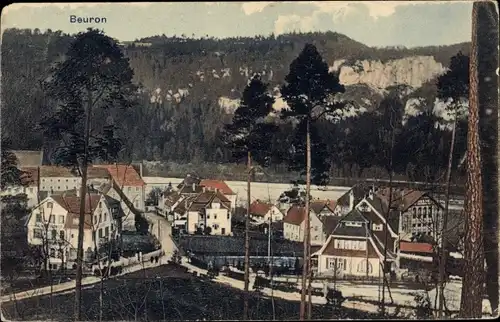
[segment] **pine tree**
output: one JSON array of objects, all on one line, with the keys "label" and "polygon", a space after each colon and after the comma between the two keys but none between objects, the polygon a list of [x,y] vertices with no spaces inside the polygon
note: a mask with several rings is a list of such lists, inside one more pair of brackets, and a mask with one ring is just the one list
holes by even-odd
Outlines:
[{"label": "pine tree", "polygon": [[3,190],[8,186],[22,186],[22,180],[21,180],[23,172],[19,169],[17,165],[18,161],[16,156],[11,150],[11,141],[4,135],[2,135],[1,146],[1,190]]},{"label": "pine tree", "polygon": [[[328,66],[313,44],[307,44],[299,55],[290,65],[290,70],[281,89],[281,94],[289,107],[282,110],[282,118],[291,119],[300,124],[297,128],[302,137],[305,138],[305,158],[301,159],[306,170],[306,190],[304,244],[304,268],[302,276],[302,286],[300,312],[300,319],[304,321],[305,315],[306,280],[310,266],[310,258],[309,254],[310,242],[309,207],[311,175],[311,125],[325,114],[332,114],[343,108],[346,104],[335,100],[335,94],[345,92],[344,86],[339,83],[338,75],[329,72]],[[325,172],[325,168],[316,169],[314,174]],[[309,302],[308,313],[309,319],[311,314],[311,306]]]},{"label": "pine tree", "polygon": [[133,74],[128,62],[116,43],[100,31],[88,28],[88,31],[79,33],[69,48],[65,60],[56,65],[49,80],[43,85],[49,97],[58,104],[56,112],[42,122],[42,128],[47,139],[60,141],[60,145],[55,151],[53,157],[56,164],[71,168],[82,177],[82,185],[80,191],[81,200],[78,230],[77,264],[75,302],[75,320],[81,320],[81,306],[83,251],[84,213],[87,190],[87,169],[89,164],[98,161],[113,161],[117,159],[123,145],[117,134],[116,121],[120,113],[132,106],[136,91],[131,82]]},{"label": "pine tree", "polygon": [[267,89],[268,85],[262,82],[260,75],[255,75],[250,81],[243,92],[239,107],[236,110],[232,122],[225,127],[224,132],[225,144],[232,152],[233,159],[239,161],[246,157],[247,161],[248,180],[247,181],[247,215],[245,219],[245,264],[244,288],[245,294],[244,301],[243,320],[249,319],[248,312],[249,270],[250,265],[249,256],[249,226],[251,195],[251,180],[253,171],[252,160],[263,166],[268,166],[272,157],[271,147],[270,143],[276,130],[276,125],[267,121],[269,114],[273,111],[274,98],[269,94]]}]

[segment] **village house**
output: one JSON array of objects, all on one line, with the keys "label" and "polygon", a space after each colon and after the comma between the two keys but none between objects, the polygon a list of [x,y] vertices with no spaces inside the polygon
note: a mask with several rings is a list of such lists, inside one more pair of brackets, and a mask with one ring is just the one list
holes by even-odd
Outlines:
[{"label": "village house", "polygon": [[119,193],[123,191],[123,195],[119,200],[123,198],[123,202],[129,203],[126,208],[134,208],[138,211],[145,211],[145,184],[141,177],[134,167],[130,165],[120,164],[111,164],[109,165],[96,165],[93,167],[106,169],[112,178],[114,190]]},{"label": "village house", "polygon": [[[50,267],[52,269],[58,269],[61,265],[70,266],[76,258],[80,204],[80,198],[77,190],[49,196],[33,209],[27,222],[27,239],[29,244],[47,247]],[[84,249],[87,260],[96,248],[107,240],[117,238],[121,230],[121,218],[123,214],[118,201],[99,193],[90,193],[86,198],[85,203],[84,242]]]},{"label": "village house", "polygon": [[[45,165],[40,167],[39,166],[40,178],[40,191],[44,192],[48,195],[59,192],[77,189],[81,189],[81,177],[79,173],[65,167],[49,165]],[[94,167],[89,167],[87,170],[87,186],[98,185],[108,182],[111,178],[109,172],[105,169]]]},{"label": "village house", "polygon": [[275,222],[282,221],[284,216],[282,212],[274,205],[259,200],[255,200],[250,206],[250,218],[254,221],[256,225],[261,225],[259,224],[267,223],[270,221]]},{"label": "village house", "polygon": [[[293,241],[304,241],[305,221],[306,214],[305,207],[295,205],[290,208],[287,213],[283,220],[283,234],[285,239]],[[309,217],[310,219],[311,245],[322,245],[325,241],[325,235],[323,232],[323,224],[313,210],[311,208]]]},{"label": "village house", "polygon": [[339,216],[343,216],[350,212],[353,208],[357,204],[369,193],[369,191],[374,188],[366,184],[360,183],[362,184],[356,184],[339,198],[337,200],[334,207],[334,215]]},{"label": "village house", "polygon": [[212,190],[217,190],[223,194],[231,203],[231,210],[233,210],[236,206],[236,198],[237,196],[227,184],[227,183],[221,180],[218,180],[202,179],[199,184],[201,187],[205,187]]},{"label": "village house", "polygon": [[395,255],[391,249],[385,248],[383,242],[370,229],[372,223],[359,209],[355,208],[342,218],[332,233],[319,251],[313,254],[317,256],[317,273],[321,275],[336,276],[340,278],[347,276],[372,277],[378,277],[382,266],[384,268],[384,253],[388,261],[385,266],[385,272],[389,271],[395,259]]},{"label": "village house", "polygon": [[231,235],[231,219],[230,202],[222,193],[217,190],[210,190],[205,189],[195,197],[190,198],[183,202],[179,203],[178,207],[184,204],[187,219],[186,224],[186,232],[189,234],[193,234],[200,231],[205,232],[209,229],[211,235]]},{"label": "village house", "polygon": [[[400,212],[400,225],[398,228],[401,240],[409,241],[417,235],[425,234],[431,237],[435,240],[439,239],[439,232],[441,231],[443,215],[443,206],[433,198],[427,192],[410,189],[392,189],[392,206]],[[379,189],[377,194],[388,200],[389,198],[389,188]]]}]

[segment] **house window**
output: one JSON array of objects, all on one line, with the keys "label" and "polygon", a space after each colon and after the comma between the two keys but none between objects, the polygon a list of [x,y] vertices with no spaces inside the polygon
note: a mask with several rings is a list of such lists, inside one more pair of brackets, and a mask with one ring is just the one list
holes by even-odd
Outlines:
[{"label": "house window", "polygon": [[56,249],[52,248],[50,250],[50,257],[55,257],[55,250]]},{"label": "house window", "polygon": [[344,240],[340,239],[335,239],[334,244],[335,248],[340,249],[344,249]]},{"label": "house window", "polygon": [[372,230],[375,231],[382,231],[383,229],[383,225],[381,224],[373,224],[372,226]]},{"label": "house window", "polygon": [[47,208],[51,209],[52,207],[53,209],[53,203],[51,202],[47,202]]},{"label": "house window", "polygon": [[225,235],[225,228],[221,228],[221,234],[224,235]]},{"label": "house window", "polygon": [[230,215],[231,214],[227,213],[227,219],[230,219]]},{"label": "house window", "polygon": [[56,239],[57,237],[57,232],[54,228],[51,232],[51,237],[52,239]]},{"label": "house window", "polygon": [[364,260],[360,262],[357,266],[357,272],[362,273],[366,273],[368,267],[368,273],[372,273],[373,272],[373,268],[370,262],[365,259]]},{"label": "house window", "polygon": [[362,224],[358,222],[353,222],[347,221],[346,223],[345,221],[345,226],[356,227],[362,227]]},{"label": "house window", "polygon": [[57,188],[58,192],[59,191],[61,190],[59,185]]},{"label": "house window", "polygon": [[214,215],[214,219],[217,219],[217,215],[215,213]]},{"label": "house window", "polygon": [[102,238],[103,237],[102,230],[103,229],[99,229],[98,232],[99,238]]},{"label": "house window", "polygon": [[49,220],[50,223],[54,224],[55,222],[55,215],[50,215]]},{"label": "house window", "polygon": [[65,220],[64,215],[60,215],[59,218],[59,224],[64,224],[64,218]]},{"label": "house window", "polygon": [[105,227],[105,236],[108,237],[109,235],[109,227]]},{"label": "house window", "polygon": [[99,202],[98,207],[100,210],[102,207],[102,202]]},{"label": "house window", "polygon": [[207,214],[207,219],[210,219],[210,214]]},{"label": "house window", "polygon": [[92,241],[95,242],[96,236],[96,231],[92,231]]},{"label": "house window", "polygon": [[136,187],[135,190],[137,193],[139,191],[139,187]]},{"label": "house window", "polygon": [[37,212],[35,221],[39,223],[40,222],[42,221],[42,217],[40,213],[38,213]]},{"label": "house window", "polygon": [[65,238],[65,233],[62,229],[59,233],[59,238],[62,240],[66,239]]},{"label": "house window", "polygon": [[314,226],[314,230],[317,231],[318,231],[318,226]]},{"label": "house window", "polygon": [[129,193],[133,190],[132,189],[131,187],[128,187],[127,190]]},{"label": "house window", "polygon": [[104,220],[106,223],[107,219],[107,213],[104,213]]},{"label": "house window", "polygon": [[42,238],[42,229],[35,228],[33,231],[33,236],[35,239]]},{"label": "house window", "polygon": [[102,221],[102,214],[99,214],[99,221],[97,222],[101,223]]},{"label": "house window", "polygon": [[423,212],[424,218],[426,218],[427,214],[427,207],[424,207]]}]

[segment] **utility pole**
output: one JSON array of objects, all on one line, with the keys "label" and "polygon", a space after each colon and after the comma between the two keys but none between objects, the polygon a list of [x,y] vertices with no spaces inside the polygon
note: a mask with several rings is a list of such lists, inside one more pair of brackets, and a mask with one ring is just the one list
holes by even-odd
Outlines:
[{"label": "utility pole", "polygon": [[249,220],[250,216],[251,196],[251,180],[252,170],[251,153],[249,150],[247,153],[247,207],[247,212],[245,220],[245,248],[244,271],[244,301],[243,316],[243,320],[249,320],[248,314],[249,282],[249,267],[250,263],[249,248]]},{"label": "utility pole", "polygon": [[307,285],[307,281],[309,266],[309,236],[310,232],[309,205],[310,192],[311,160],[310,133],[310,118],[311,117],[307,116],[306,123],[306,191],[305,210],[304,223],[305,221],[304,234],[304,244],[303,265],[302,280],[301,287],[302,287],[301,291],[300,314],[299,319],[303,321],[305,318],[305,308]]}]

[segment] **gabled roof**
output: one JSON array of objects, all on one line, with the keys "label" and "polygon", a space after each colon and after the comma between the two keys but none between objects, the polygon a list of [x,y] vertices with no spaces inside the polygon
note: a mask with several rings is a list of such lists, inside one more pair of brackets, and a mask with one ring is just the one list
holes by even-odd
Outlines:
[{"label": "gabled roof", "polygon": [[350,190],[345,193],[339,198],[337,200],[337,205],[339,205],[345,207],[349,206],[350,195],[351,191],[354,195],[354,203],[356,204],[361,200],[362,200],[367,193],[368,193],[371,188],[371,186],[367,184],[363,183],[361,183],[353,186]]},{"label": "gabled roof", "polygon": [[283,220],[286,224],[287,223],[295,225],[301,225],[301,224],[304,220],[306,215],[305,208],[300,206],[294,205],[288,209],[287,213]]},{"label": "gabled roof", "polygon": [[186,197],[180,202],[177,205],[173,210],[175,212],[181,215],[183,215],[191,205],[191,204],[196,197],[194,196],[190,196],[192,197]]},{"label": "gabled roof", "polygon": [[263,202],[259,200],[255,200],[250,206],[250,214],[264,217],[269,211],[272,207],[272,205],[268,203]]},{"label": "gabled roof", "polygon": [[171,207],[176,204],[175,203],[179,201],[179,200],[182,196],[181,195],[174,192],[166,196],[165,195],[165,200],[164,204],[169,207]]},{"label": "gabled roof", "polygon": [[144,181],[142,179],[138,173],[133,166],[124,164],[110,164],[106,165],[94,165],[94,167],[105,168],[119,187],[130,186],[134,186],[141,187],[145,185]]},{"label": "gabled roof", "polygon": [[[355,208],[347,214],[340,219],[340,220],[331,234],[338,236],[366,237],[368,233],[365,225],[368,221],[363,215],[360,211]],[[349,226],[345,222],[352,222],[361,223],[362,225],[361,227]]]},{"label": "gabled roof", "polygon": [[[80,205],[81,198],[77,196],[73,195],[56,194],[50,197],[68,212],[68,216],[65,222],[65,228],[70,228],[74,229],[78,228],[78,225],[75,225],[73,219],[79,219]],[[91,217],[97,207],[98,204],[101,199],[102,194],[92,194],[86,196],[85,205],[85,222],[84,229],[91,229]]]},{"label": "gabled roof", "polygon": [[335,229],[340,221],[340,218],[337,216],[323,216],[323,217],[319,219],[322,221],[323,225],[323,231],[326,236],[332,234]]},{"label": "gabled roof", "polygon": [[90,179],[106,179],[111,178],[111,176],[109,172],[106,168],[94,167],[88,167],[87,172],[87,177]]},{"label": "gabled roof", "polygon": [[187,210],[190,211],[199,211],[205,208],[212,202],[216,199],[220,200],[222,206],[229,209],[230,207],[230,201],[219,191],[205,191],[192,198],[192,201]]},{"label": "gabled roof", "polygon": [[199,185],[195,184],[185,185],[181,184],[179,188],[179,189],[178,193],[183,194],[197,194],[202,192],[204,188]]},{"label": "gabled roof", "polygon": [[[427,192],[411,189],[392,188],[392,202],[394,207],[403,212],[405,212],[414,204],[419,200],[424,197],[430,197]],[[390,192],[388,187],[378,189],[377,194],[384,199],[385,203],[388,203],[389,197]],[[441,206],[438,202],[437,205]]]},{"label": "gabled roof", "polygon": [[17,159],[17,163],[18,167],[22,168],[23,167],[37,167],[42,165],[43,163],[43,150],[39,151],[19,150],[10,151],[15,155]]},{"label": "gabled roof", "polygon": [[392,235],[396,235],[399,230],[399,222],[400,214],[398,210],[392,209],[387,213],[388,209],[388,205],[385,199],[380,197],[376,192],[372,197],[367,197],[360,201],[358,205],[362,202],[366,202],[374,211],[377,216],[384,222],[386,221],[386,217],[388,216],[387,220],[388,226]]},{"label": "gabled roof", "polygon": [[225,195],[233,195],[235,194],[224,181],[218,180],[212,180],[206,179],[201,181],[199,184],[200,186],[214,189],[218,189],[220,191]]},{"label": "gabled roof", "polygon": [[201,180],[196,174],[187,174],[186,176],[181,183],[178,184],[177,188],[180,189],[184,186],[191,186],[192,184],[199,185]]}]

